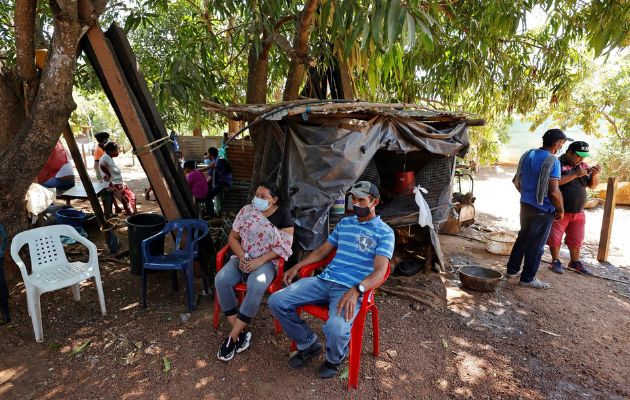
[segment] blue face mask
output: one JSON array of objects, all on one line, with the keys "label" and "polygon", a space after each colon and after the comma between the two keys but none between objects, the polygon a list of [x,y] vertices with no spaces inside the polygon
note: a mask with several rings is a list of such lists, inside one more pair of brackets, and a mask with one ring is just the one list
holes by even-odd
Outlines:
[{"label": "blue face mask", "polygon": [[266,211],[270,207],[269,200],[262,199],[257,197],[254,197],[252,203],[254,207],[258,210],[262,212]]}]

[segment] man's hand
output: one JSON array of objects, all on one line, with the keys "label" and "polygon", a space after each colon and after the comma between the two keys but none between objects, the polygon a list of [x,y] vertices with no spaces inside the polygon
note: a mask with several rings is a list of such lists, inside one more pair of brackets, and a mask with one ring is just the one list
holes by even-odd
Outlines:
[{"label": "man's hand", "polygon": [[291,268],[285,271],[283,277],[283,282],[285,286],[289,286],[293,281],[298,274],[299,270],[299,269],[294,266],[294,267]]},{"label": "man's hand", "polygon": [[581,164],[574,170],[577,177],[582,177],[588,175],[588,169],[584,167],[584,164]]},{"label": "man's hand", "polygon": [[345,293],[339,301],[337,305],[337,315],[342,317],[348,322],[353,318],[355,309],[359,295],[358,288],[352,287]]},{"label": "man's hand", "polygon": [[601,171],[601,166],[598,164],[592,167],[591,166],[591,171],[592,175],[599,175]]},{"label": "man's hand", "polygon": [[557,220],[562,220],[564,215],[564,211],[562,211],[556,210],[554,219]]}]

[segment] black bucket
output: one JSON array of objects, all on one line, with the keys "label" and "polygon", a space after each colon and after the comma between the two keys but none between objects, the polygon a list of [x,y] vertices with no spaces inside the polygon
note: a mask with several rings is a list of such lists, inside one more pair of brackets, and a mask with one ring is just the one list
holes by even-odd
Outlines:
[{"label": "black bucket", "polygon": [[[131,269],[131,274],[141,274],[142,270],[143,260],[141,247],[142,241],[161,231],[167,221],[165,217],[159,214],[146,214],[136,214],[129,217],[126,220],[128,227],[128,235],[129,253]],[[164,250],[164,237],[153,242],[151,249],[151,254],[163,254]]]}]

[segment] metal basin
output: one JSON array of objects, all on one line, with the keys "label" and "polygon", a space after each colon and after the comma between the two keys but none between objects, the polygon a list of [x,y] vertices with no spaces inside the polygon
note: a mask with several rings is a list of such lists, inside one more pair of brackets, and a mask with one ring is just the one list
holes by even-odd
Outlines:
[{"label": "metal basin", "polygon": [[497,271],[487,268],[474,265],[467,265],[469,266],[464,266],[459,269],[459,278],[463,285],[468,288],[479,291],[490,292],[497,289],[503,277],[503,274]]}]

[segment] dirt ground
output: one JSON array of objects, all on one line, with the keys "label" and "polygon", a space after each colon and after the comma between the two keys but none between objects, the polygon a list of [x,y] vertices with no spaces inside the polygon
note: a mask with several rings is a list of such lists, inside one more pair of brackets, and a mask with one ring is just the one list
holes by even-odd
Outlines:
[{"label": "dirt ground", "polygon": [[[242,399],[376,398],[411,399],[489,398],[496,399],[622,399],[630,397],[630,276],[626,268],[594,262],[593,269],[599,274],[626,282],[621,283],[569,273],[554,275],[542,264],[539,276],[554,286],[548,291],[529,290],[506,281],[495,293],[480,293],[461,288],[455,270],[461,265],[474,263],[503,271],[507,257],[491,255],[484,249],[482,229],[518,229],[507,203],[510,191],[508,174],[494,173],[480,176],[475,190],[481,211],[476,225],[459,233],[468,238],[440,235],[448,273],[420,273],[406,282],[436,293],[443,301],[433,308],[379,293],[377,300],[381,321],[381,356],[371,356],[372,328],[366,325],[358,391],[348,391],[344,379],[319,380],[314,372],[322,358],[300,371],[288,370],[289,341],[284,335],[274,336],[271,315],[264,305],[252,326],[252,347],[227,364],[217,360],[215,354],[227,331],[224,318],[218,331],[212,330],[212,298],[203,296],[198,310],[187,316],[183,291],[171,293],[169,277],[156,274],[149,277],[148,309],[140,307],[140,277],[130,274],[128,265],[102,261],[101,266],[108,312],[101,317],[93,283],[82,285],[80,302],[74,302],[69,289],[43,295],[42,302],[44,342],[36,344],[26,310],[24,288],[20,280],[10,281],[12,322],[0,327],[0,398],[5,399],[171,399],[175,398]],[[146,181],[137,164],[122,171],[138,195]],[[613,246],[610,260],[621,260],[617,265],[628,265],[627,253]],[[156,210],[156,204],[140,197],[141,211]],[[630,210],[621,208],[616,215],[627,221]],[[587,245],[598,241],[589,228]],[[505,189],[506,196],[495,196],[492,188]],[[321,331],[321,322],[308,320]],[[165,373],[165,358],[172,365]],[[105,244],[94,238],[101,249]]]}]

